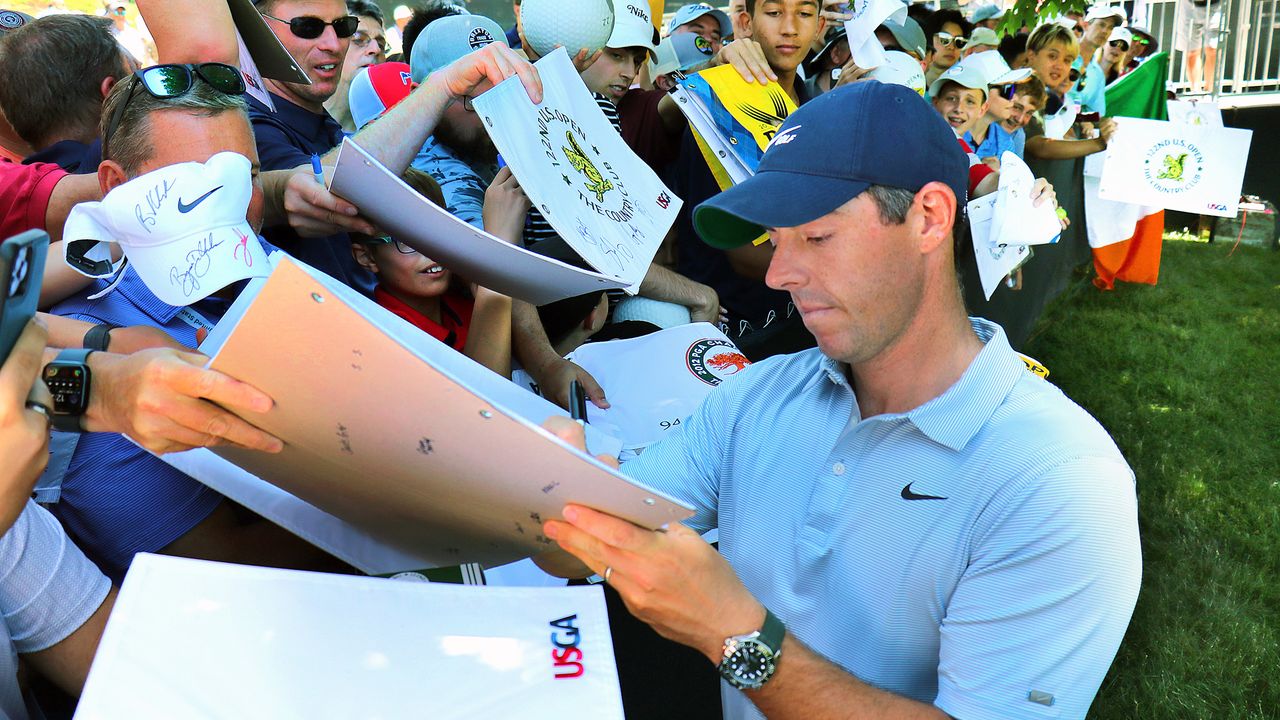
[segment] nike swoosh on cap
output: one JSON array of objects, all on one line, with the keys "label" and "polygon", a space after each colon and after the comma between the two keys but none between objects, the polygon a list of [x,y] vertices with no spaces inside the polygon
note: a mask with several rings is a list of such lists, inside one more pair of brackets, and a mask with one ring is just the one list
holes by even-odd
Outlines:
[{"label": "nike swoosh on cap", "polygon": [[911,487],[914,483],[909,483],[901,490],[901,497],[905,500],[944,500],[948,499],[947,497],[919,494],[912,492]]},{"label": "nike swoosh on cap", "polygon": [[191,203],[189,204],[184,203],[180,197],[178,201],[178,208],[179,212],[184,214],[189,212],[218,190],[222,189],[223,186],[218,186],[204,194]]}]

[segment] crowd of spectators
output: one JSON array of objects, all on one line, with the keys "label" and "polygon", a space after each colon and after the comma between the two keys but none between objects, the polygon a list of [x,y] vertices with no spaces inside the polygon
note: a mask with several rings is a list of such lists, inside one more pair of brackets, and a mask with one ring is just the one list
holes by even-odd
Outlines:
[{"label": "crowd of spectators", "polygon": [[[1114,5],[1009,31],[998,6],[931,11],[918,5],[875,30],[883,50],[923,78],[894,84],[854,62],[845,30],[846,2],[739,0],[724,10],[699,2],[654,19],[647,3],[616,2],[614,31],[601,50],[568,48],[585,87],[629,147],[683,200],[683,208],[637,292],[717,327],[756,363],[721,386],[671,435],[622,467],[623,472],[696,508],[691,522],[654,533],[576,505],[545,527],[563,550],[538,560],[550,573],[601,576],[633,616],[721,669],[725,717],[819,717],[837,710],[859,716],[1085,716],[1134,609],[1141,572],[1132,473],[1104,429],[1051,385],[1028,372],[998,324],[968,316],[961,293],[967,201],[996,191],[1004,153],[1047,161],[1104,152],[1116,131],[1105,110],[1105,86],[1138,67],[1151,45]],[[565,355],[610,333],[617,297],[598,292],[539,307],[478,285],[377,227],[314,177],[331,169],[347,136],[429,201],[501,240],[581,266],[502,161],[471,101],[498,82],[515,75],[536,103],[542,91],[519,11],[512,29],[443,1],[384,14],[371,0],[255,0],[252,5],[310,83],[264,79],[270,101],[247,92],[228,6],[199,0],[140,0],[108,6],[105,18],[50,10],[37,18],[0,10],[0,237],[39,227],[52,238],[40,309],[0,372],[0,442],[5,460],[0,606],[11,651],[0,671],[0,714],[23,719],[34,700],[18,669],[27,664],[65,693],[78,695],[119,586],[137,552],[346,573],[342,563],[158,459],[157,454],[221,443],[278,453],[281,441],[240,418],[272,406],[263,393],[209,368],[195,347],[220,321],[244,283],[204,289],[185,306],[168,305],[117,250],[86,256],[64,232],[71,211],[184,162],[244,192],[250,239],[321,270],[500,376],[521,367],[549,400],[566,407],[573,381],[601,408],[610,406],[602,386]],[[780,123],[755,177],[722,192],[670,90],[688,73],[729,64],[748,82],[774,83],[799,109]],[[38,394],[40,369],[55,358],[82,363],[93,377],[84,409],[49,433],[49,399]],[[1045,119],[1066,108],[1100,116],[1048,137]],[[752,644],[771,661],[752,670],[738,649]],[[1054,187],[1039,179],[1034,201],[1055,203]],[[559,435],[581,444],[580,427],[551,425]],[[75,259],[104,270],[88,277],[67,265]],[[718,549],[699,535],[718,528]]]}]

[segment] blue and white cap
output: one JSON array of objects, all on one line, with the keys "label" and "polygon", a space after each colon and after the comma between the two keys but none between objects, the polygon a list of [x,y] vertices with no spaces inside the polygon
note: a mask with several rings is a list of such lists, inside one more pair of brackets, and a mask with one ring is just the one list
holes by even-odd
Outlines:
[{"label": "blue and white cap", "polygon": [[507,43],[505,32],[496,21],[481,15],[461,14],[440,18],[430,23],[423,31],[418,41],[413,44],[410,62],[413,83],[421,84],[432,73],[447,66],[457,60],[494,42]]},{"label": "blue and white cap", "polygon": [[719,24],[721,37],[727,37],[733,34],[733,28],[730,19],[726,13],[707,3],[695,3],[685,5],[678,9],[669,21],[666,30],[668,35],[672,34],[676,28],[691,22],[707,14],[712,14]]},{"label": "blue and white cap", "polygon": [[[915,91],[901,85],[861,81],[830,91],[802,106],[786,119],[764,153],[755,175],[700,204],[694,211],[694,227],[705,243],[726,250],[757,238],[767,229],[800,226],[832,212],[874,184],[917,191],[929,182],[940,181],[951,187],[959,203],[965,202],[969,164],[950,127]],[[908,145],[890,141],[894,138],[911,138]]]},{"label": "blue and white cap", "polygon": [[663,39],[657,48],[655,60],[650,63],[650,77],[655,78],[677,71],[685,71],[710,60],[714,54],[709,41],[694,33],[678,33]]}]

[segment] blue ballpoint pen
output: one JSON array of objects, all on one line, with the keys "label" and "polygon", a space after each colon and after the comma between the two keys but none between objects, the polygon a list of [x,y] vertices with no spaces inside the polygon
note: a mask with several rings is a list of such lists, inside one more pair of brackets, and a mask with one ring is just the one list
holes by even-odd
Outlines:
[{"label": "blue ballpoint pen", "polygon": [[317,154],[312,154],[311,158],[311,162],[314,176],[317,182],[323,186],[325,182],[320,156]]}]

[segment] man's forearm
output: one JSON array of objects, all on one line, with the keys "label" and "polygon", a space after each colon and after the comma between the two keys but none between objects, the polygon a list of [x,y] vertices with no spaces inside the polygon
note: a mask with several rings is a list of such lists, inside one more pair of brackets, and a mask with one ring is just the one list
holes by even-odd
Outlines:
[{"label": "man's forearm", "polygon": [[[446,90],[429,78],[403,101],[355,135],[352,140],[397,176],[405,170],[438,124],[444,112],[454,102]],[[337,150],[326,155],[326,164],[336,164]]]},{"label": "man's forearm", "polygon": [[1025,154],[1030,157],[1048,160],[1075,159],[1106,150],[1106,143],[1099,138],[1094,138],[1079,140],[1060,140],[1037,136],[1026,141]]},{"label": "man's forearm", "polygon": [[512,344],[515,357],[529,374],[534,374],[552,360],[562,359],[556,352],[549,339],[534,306],[524,301],[512,300]]},{"label": "man's forearm", "polygon": [[715,291],[710,287],[697,282],[655,263],[651,263],[638,291],[641,296],[673,303],[698,311],[714,314],[718,300]]},{"label": "man's forearm", "polygon": [[[159,63],[186,63],[217,62],[238,65],[239,53],[235,27],[228,3],[203,0],[137,0],[137,6],[154,41]],[[192,32],[192,21],[199,18],[199,32]]]},{"label": "man's forearm", "polygon": [[784,641],[776,675],[759,691],[747,691],[747,695],[765,715],[773,720],[821,720],[826,718],[913,719],[945,720],[948,716],[937,708],[869,685],[819,655],[788,633]]}]

